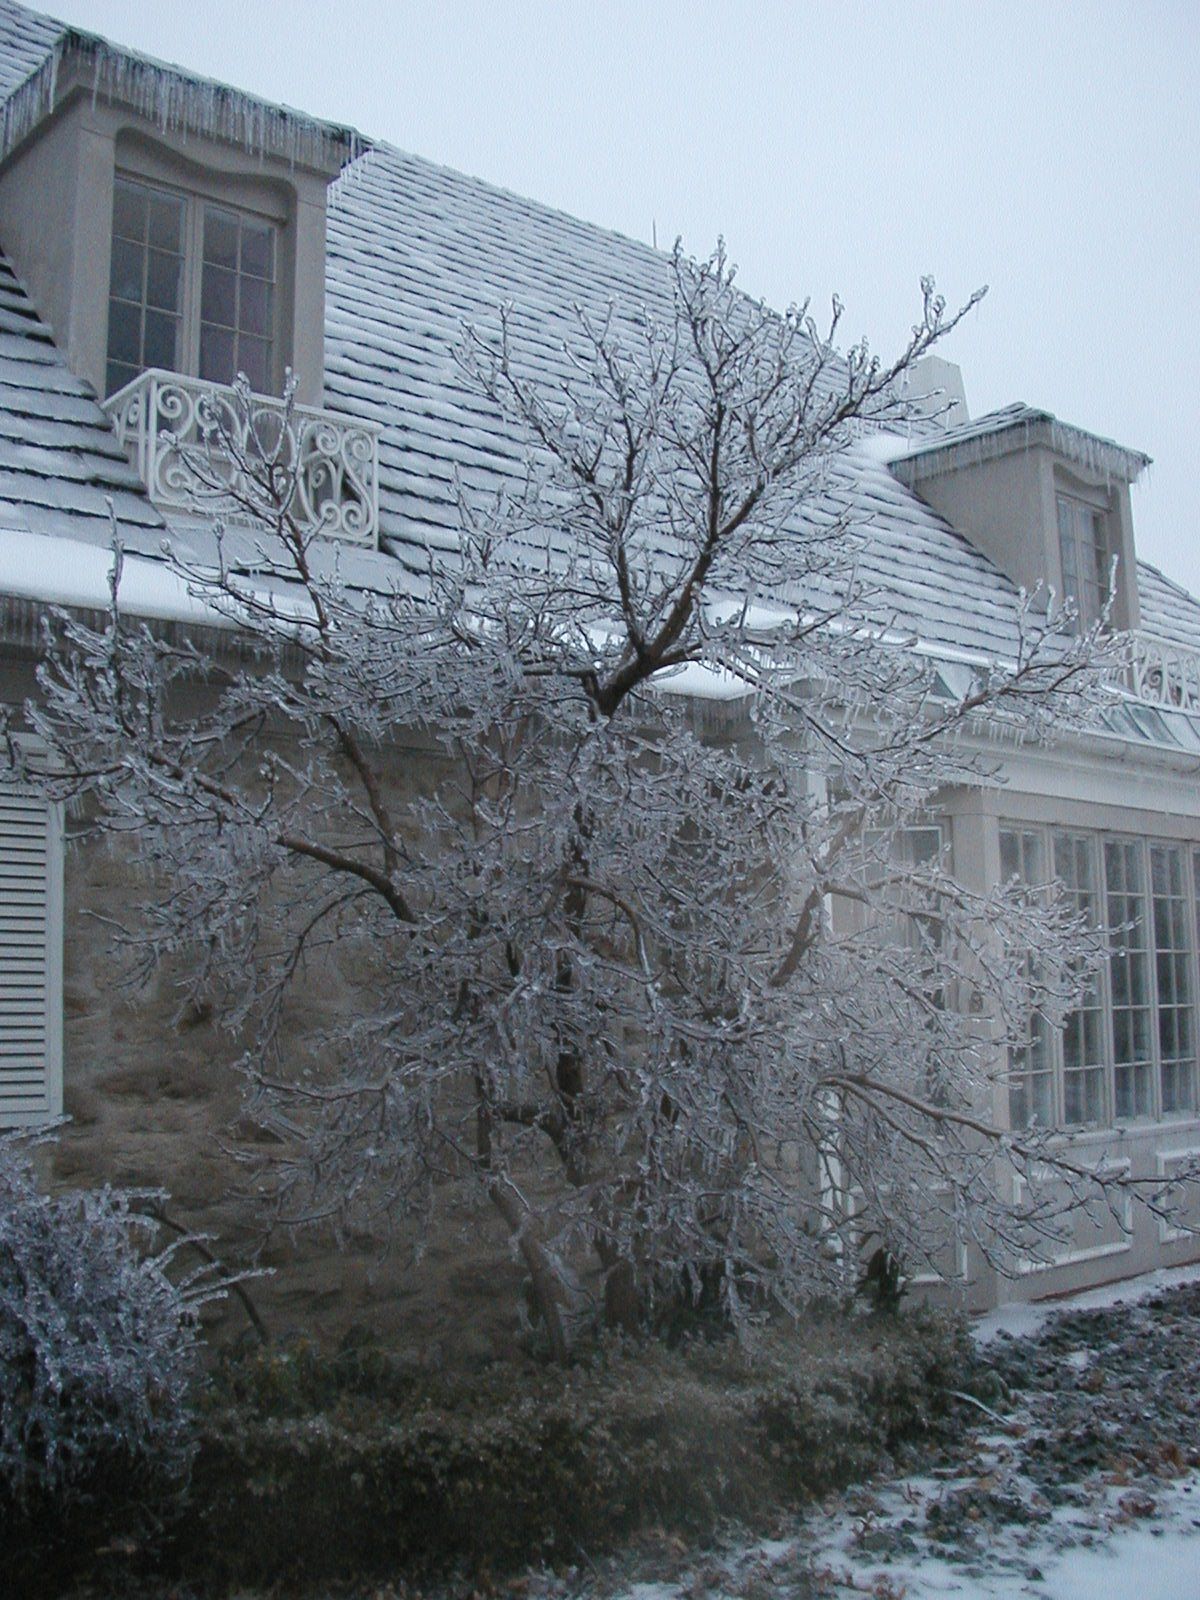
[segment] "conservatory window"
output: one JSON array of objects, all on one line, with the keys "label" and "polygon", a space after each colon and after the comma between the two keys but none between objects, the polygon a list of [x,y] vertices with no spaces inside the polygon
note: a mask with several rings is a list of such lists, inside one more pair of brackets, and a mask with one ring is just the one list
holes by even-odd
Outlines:
[{"label": "conservatory window", "polygon": [[106,391],[112,395],[148,367],[160,367],[227,384],[244,372],[255,392],[269,393],[276,389],[278,228],[267,219],[119,174],[114,181],[113,229],[108,312]]},{"label": "conservatory window", "polygon": [[[1067,1017],[1062,1032],[1062,1108],[1064,1120],[1070,1124],[1094,1124],[1105,1120],[1107,1104],[1104,1040],[1104,1004],[1100,982],[1094,977],[1089,983],[1077,1008]],[[1053,838],[1053,862],[1055,875],[1061,883],[1069,905],[1093,927],[1101,921],[1094,840],[1085,835],[1058,833]]]},{"label": "conservatory window", "polygon": [[[1009,1084],[1010,1120],[1013,1127],[1052,1126],[1058,1121],[1049,1024],[1039,1012],[1032,1011],[1026,1021],[1024,1038],[1011,1049]],[[1046,881],[1042,835],[1033,831],[1003,830],[1000,835],[1002,876],[1006,882],[1015,879],[1026,885],[1040,885]],[[1034,975],[1031,961],[1026,959],[1025,976],[1031,979]]]},{"label": "conservatory window", "polygon": [[1198,1105],[1195,1001],[1200,920],[1200,853],[1171,843],[1077,832],[1005,826],[999,835],[1003,878],[1038,887],[1053,875],[1069,905],[1094,926],[1107,926],[1109,955],[1105,968],[1090,981],[1081,1001],[1059,1030],[1051,1030],[1040,1016],[1031,1019],[1026,1039],[1010,1047],[1009,1106],[1011,1126],[1092,1125],[1195,1113]]},{"label": "conservatory window", "polygon": [[1060,494],[1057,498],[1057,513],[1063,592],[1064,598],[1073,599],[1078,607],[1080,626],[1086,628],[1098,620],[1110,598],[1111,561],[1106,528],[1107,520],[1104,511],[1082,500]]},{"label": "conservatory window", "polygon": [[1145,888],[1140,846],[1136,841],[1106,841],[1104,848],[1108,924],[1110,929],[1110,962],[1115,1112],[1121,1120],[1149,1116],[1153,1113],[1151,1030],[1151,1004]]},{"label": "conservatory window", "polygon": [[1162,1109],[1164,1113],[1184,1113],[1196,1110],[1196,1073],[1190,923],[1187,904],[1186,863],[1181,846],[1155,845],[1150,848],[1150,866],[1156,970],[1158,1025]]}]

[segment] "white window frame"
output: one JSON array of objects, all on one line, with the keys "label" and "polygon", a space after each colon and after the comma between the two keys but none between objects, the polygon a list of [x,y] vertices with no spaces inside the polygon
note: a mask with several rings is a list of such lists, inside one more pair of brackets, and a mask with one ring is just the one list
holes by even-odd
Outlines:
[{"label": "white window frame", "polygon": [[[1058,552],[1064,599],[1072,600],[1078,608],[1080,630],[1088,628],[1098,621],[1113,594],[1112,545],[1108,506],[1089,497],[1086,493],[1072,492],[1060,488],[1056,490],[1055,519],[1058,537]],[[1094,567],[1095,577],[1089,572]]]},{"label": "white window frame", "polygon": [[[63,808],[30,783],[0,782],[0,1129],[35,1126],[60,1118],[63,1106]],[[24,961],[30,911],[18,903],[23,878],[28,881],[28,863],[23,852],[30,837],[27,820],[40,815],[44,829],[44,869],[41,926],[44,956],[39,984],[26,967],[15,964]],[[42,1025],[41,1051],[23,1051],[21,1034],[28,1032],[28,1013],[23,1017],[21,1007],[39,987]],[[30,1072],[29,1061],[40,1055],[40,1072]],[[38,752],[29,743],[25,751],[36,760]],[[5,905],[6,894],[13,903]]]},{"label": "white window frame", "polygon": [[[1049,1029],[1049,1057],[1054,1110],[1053,1127],[1077,1129],[1171,1125],[1200,1119],[1200,847],[1187,841],[1067,826],[1052,826],[1005,819],[999,822],[999,832],[1038,836],[1046,883],[1054,882],[1055,839],[1086,842],[1091,855],[1095,897],[1104,925],[1108,926],[1109,894],[1105,846],[1113,845],[1137,851],[1144,924],[1143,931],[1148,1000],[1150,1105],[1145,1114],[1116,1117],[1116,1046],[1112,958],[1106,960],[1095,979],[1096,1009],[1100,1011],[1103,1078],[1103,1113],[1095,1121],[1067,1122],[1065,1104],[1064,1029]],[[1176,849],[1181,857],[1186,924],[1191,1046],[1191,1104],[1179,1110],[1163,1110],[1163,1060],[1161,1046],[1158,954],[1178,955],[1177,949],[1160,951],[1157,943],[1151,851],[1156,848]],[[1010,1075],[1020,1070],[1010,1053]]]},{"label": "white window frame", "polygon": [[[179,339],[174,370],[185,376],[199,377],[205,211],[209,206],[232,213],[270,229],[273,236],[273,300],[270,335],[270,362],[266,391],[273,394],[280,390],[283,366],[284,300],[281,270],[283,265],[284,225],[279,218],[221,194],[195,191],[136,169],[119,166],[114,173],[114,185],[125,182],[183,201],[182,247],[183,275],[179,314]],[[109,359],[109,324],[112,297],[110,285],[105,292],[105,389]]]}]

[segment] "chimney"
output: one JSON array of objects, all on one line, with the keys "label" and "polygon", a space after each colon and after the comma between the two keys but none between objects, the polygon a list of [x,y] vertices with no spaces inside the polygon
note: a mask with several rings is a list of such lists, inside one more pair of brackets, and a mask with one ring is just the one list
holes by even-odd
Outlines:
[{"label": "chimney", "polygon": [[937,417],[947,429],[970,421],[961,368],[933,353],[917,361],[906,375],[905,397],[917,415],[928,417]]}]

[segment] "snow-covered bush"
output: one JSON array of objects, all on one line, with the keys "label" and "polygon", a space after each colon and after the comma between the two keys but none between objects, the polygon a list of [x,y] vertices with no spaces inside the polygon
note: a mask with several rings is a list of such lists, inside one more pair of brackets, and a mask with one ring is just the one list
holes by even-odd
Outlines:
[{"label": "snow-covered bush", "polygon": [[519,1383],[502,1363],[464,1375],[432,1368],[368,1343],[331,1355],[306,1344],[232,1352],[216,1373],[202,1410],[189,1513],[179,1525],[173,1556],[178,1577],[223,1592],[270,1585],[306,1593],[349,1572],[395,1579],[397,1572],[486,1572],[490,1580],[541,1559],[560,1563],[598,1552],[647,1528],[694,1541],[730,1518],[763,1528],[789,1507],[866,1475],[903,1444],[929,1439],[947,1412],[946,1391],[963,1386],[971,1357],[966,1329],[941,1314],[921,1310],[904,1319],[808,1313],[799,1326],[777,1325],[747,1349],[732,1340],[686,1341],[676,1346],[610,1339],[569,1369],[523,1369]]},{"label": "snow-covered bush", "polygon": [[167,1271],[173,1249],[156,1249],[154,1224],[136,1211],[139,1195],[109,1188],[50,1196],[38,1185],[24,1139],[0,1135],[0,1505],[50,1500],[61,1503],[90,1490],[105,1469],[144,1469],[156,1480],[169,1481],[185,1472],[190,1453],[188,1389],[197,1363],[197,1330],[187,1284],[178,1285]]}]

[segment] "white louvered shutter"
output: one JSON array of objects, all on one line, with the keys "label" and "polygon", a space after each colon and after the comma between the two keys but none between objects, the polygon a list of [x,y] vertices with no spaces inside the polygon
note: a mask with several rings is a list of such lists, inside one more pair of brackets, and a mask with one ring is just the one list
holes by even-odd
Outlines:
[{"label": "white louvered shutter", "polygon": [[58,842],[52,830],[53,814],[45,798],[30,788],[0,783],[0,1126],[37,1122],[56,1115],[60,1109],[59,1040],[57,978],[59,967],[55,942],[58,936]]}]

